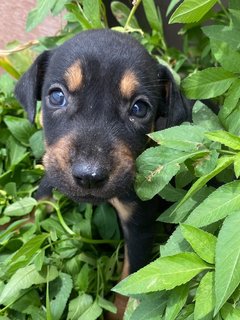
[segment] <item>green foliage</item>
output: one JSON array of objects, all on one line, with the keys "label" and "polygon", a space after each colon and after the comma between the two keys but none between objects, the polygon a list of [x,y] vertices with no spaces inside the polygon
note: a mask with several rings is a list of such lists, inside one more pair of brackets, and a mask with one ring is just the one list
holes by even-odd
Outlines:
[{"label": "green foliage", "polygon": [[190,23],[197,22],[216,4],[217,0],[205,0],[200,2],[196,0],[185,0],[176,10],[171,17],[170,22],[171,23],[179,22],[180,23]]},{"label": "green foliage", "polygon": [[239,276],[240,264],[240,252],[238,244],[239,244],[239,231],[238,233],[237,228],[239,221],[240,215],[238,211],[233,213],[233,214],[226,218],[219,233],[216,249],[216,264],[215,287],[215,297],[216,295],[215,313],[220,309],[229,298],[235,290],[239,284],[240,280]]},{"label": "green foliage", "polygon": [[206,99],[216,97],[226,92],[232,84],[236,78],[234,74],[226,70],[222,67],[218,67],[212,68],[213,67],[200,71],[193,74],[183,81],[182,87],[188,97],[192,99]]},{"label": "green foliage", "polygon": [[[240,319],[240,270],[239,233],[240,183],[237,179],[240,175],[240,83],[239,76],[240,66],[239,41],[240,19],[240,5],[238,0],[230,0],[227,5],[215,0],[172,0],[167,12],[171,14],[170,23],[182,22],[183,50],[169,48],[164,36],[161,7],[151,0],[137,0],[133,8],[127,6],[120,1],[111,1],[111,10],[118,23],[114,28],[122,32],[128,32],[138,39],[159,62],[167,64],[176,76],[178,71],[184,78],[180,85],[189,99],[200,99],[193,104],[193,122],[149,134],[154,146],[146,150],[137,160],[136,191],[141,199],[147,200],[157,195],[171,202],[171,206],[159,216],[158,221],[174,225],[175,230],[165,241],[160,243],[160,255],[156,260],[116,285],[114,290],[131,297],[124,320],[155,319],[175,320],[205,320]],[[107,203],[96,207],[84,204],[74,204],[59,193],[54,192],[54,202],[46,201],[37,202],[33,197],[44,171],[40,160],[44,152],[43,136],[38,114],[34,125],[30,125],[22,109],[13,97],[14,81],[27,69],[38,52],[55,47],[82,30],[107,27],[108,19],[103,1],[81,0],[76,1],[38,0],[34,9],[29,13],[26,25],[27,30],[33,29],[49,15],[64,14],[65,25],[56,36],[42,38],[20,47],[14,43],[9,45],[6,51],[0,53],[0,66],[7,72],[0,77],[0,287],[0,319],[58,319],[104,319],[103,310],[116,312],[112,301],[111,289],[119,278],[123,246],[115,212]],[[146,31],[137,15],[141,3],[150,31]],[[220,108],[217,115],[208,106],[213,103]],[[203,99],[212,99],[211,103],[203,103]]]},{"label": "green foliage", "polygon": [[210,268],[212,268],[202,260],[194,253],[179,253],[179,254],[167,257],[161,257],[127,278],[117,285],[114,289],[117,292],[127,295],[131,295],[156,291],[167,290],[173,289],[175,287],[186,283],[194,277],[199,273]]},{"label": "green foliage", "polygon": [[202,278],[197,289],[196,294],[196,299],[194,313],[194,318],[197,319],[204,319],[209,320],[213,319],[213,314],[215,302],[214,289],[214,272],[207,272]]}]

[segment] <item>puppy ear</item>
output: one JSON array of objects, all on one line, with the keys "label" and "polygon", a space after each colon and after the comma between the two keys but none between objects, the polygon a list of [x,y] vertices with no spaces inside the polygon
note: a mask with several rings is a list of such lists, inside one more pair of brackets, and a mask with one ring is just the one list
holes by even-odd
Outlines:
[{"label": "puppy ear", "polygon": [[172,74],[168,68],[161,65],[159,71],[158,75],[160,83],[161,97],[158,109],[158,112],[156,122],[156,130],[160,130],[180,124],[184,121],[191,121],[191,109],[189,101],[181,94],[180,90],[175,81]]},{"label": "puppy ear", "polygon": [[41,91],[45,73],[48,63],[50,56],[50,51],[45,51],[37,57],[33,64],[23,75],[19,80],[15,88],[15,95],[18,100],[22,105],[27,112],[29,120],[33,123],[35,117],[37,100],[41,100]]}]

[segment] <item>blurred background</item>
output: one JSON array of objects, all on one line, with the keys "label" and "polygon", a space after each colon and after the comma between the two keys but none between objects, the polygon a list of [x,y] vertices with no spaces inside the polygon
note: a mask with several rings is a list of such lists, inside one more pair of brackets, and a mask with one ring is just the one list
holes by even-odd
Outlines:
[{"label": "blurred background", "polygon": [[[9,42],[16,39],[23,43],[36,39],[43,36],[54,36],[65,24],[64,14],[55,16],[55,17],[49,15],[44,21],[30,32],[26,32],[26,24],[27,14],[37,5],[37,0],[24,0],[20,1],[12,0],[0,0],[0,7],[1,25],[0,34],[0,49],[4,49]],[[169,46],[172,46],[181,49],[181,39],[177,34],[180,27],[176,24],[170,25],[166,24],[168,20],[165,16],[166,10],[171,0],[160,1],[162,0],[155,0],[156,3],[161,9],[166,38]],[[110,0],[105,0],[106,9],[110,26],[116,26],[117,22],[111,12],[110,7]],[[136,15],[140,20],[144,21],[145,17],[142,8],[139,8]],[[131,0],[121,1],[130,7],[132,7]]]}]

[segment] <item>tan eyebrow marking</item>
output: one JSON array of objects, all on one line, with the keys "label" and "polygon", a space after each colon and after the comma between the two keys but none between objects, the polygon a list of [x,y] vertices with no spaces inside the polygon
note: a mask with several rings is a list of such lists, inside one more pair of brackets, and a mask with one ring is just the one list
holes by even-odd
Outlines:
[{"label": "tan eyebrow marking", "polygon": [[131,96],[138,87],[139,86],[139,82],[136,76],[131,70],[127,70],[123,75],[121,80],[120,83],[120,91],[123,97],[128,98],[132,97]]},{"label": "tan eyebrow marking", "polygon": [[80,60],[76,60],[66,71],[64,75],[64,78],[67,84],[69,91],[75,91],[81,87],[83,80],[83,74],[81,66]]}]

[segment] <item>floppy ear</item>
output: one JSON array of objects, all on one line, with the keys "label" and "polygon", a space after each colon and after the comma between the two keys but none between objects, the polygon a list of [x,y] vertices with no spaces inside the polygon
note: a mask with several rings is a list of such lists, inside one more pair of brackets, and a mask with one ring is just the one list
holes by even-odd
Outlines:
[{"label": "floppy ear", "polygon": [[38,57],[34,62],[32,66],[27,70],[19,80],[15,88],[15,95],[26,111],[27,111],[29,120],[33,122],[35,117],[37,100],[41,100],[41,93],[44,76],[50,56],[50,51],[46,51],[39,55]]},{"label": "floppy ear", "polygon": [[191,121],[191,108],[190,103],[181,93],[170,71],[167,67],[161,65],[159,71],[158,75],[160,83],[161,99],[159,104],[157,117],[156,122],[156,130],[160,130],[180,124],[185,121]]}]

